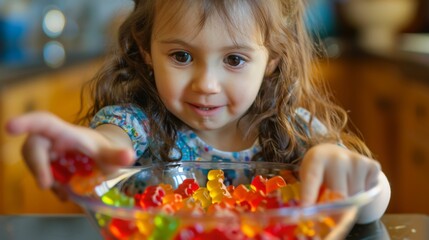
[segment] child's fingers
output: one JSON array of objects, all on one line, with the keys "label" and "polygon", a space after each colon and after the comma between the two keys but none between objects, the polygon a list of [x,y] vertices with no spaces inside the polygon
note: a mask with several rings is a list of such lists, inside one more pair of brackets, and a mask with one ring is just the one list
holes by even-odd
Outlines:
[{"label": "child's fingers", "polygon": [[30,168],[38,180],[41,187],[45,188],[52,186],[52,175],[47,171],[49,164],[49,152],[53,152],[78,151],[94,159],[105,174],[112,173],[120,167],[129,166],[134,162],[134,152],[132,148],[123,147],[123,148],[114,147],[111,142],[101,134],[92,129],[76,126],[66,122],[52,114],[47,112],[34,112],[11,119],[6,127],[9,133],[15,135],[28,133],[30,137],[35,136],[39,139],[43,138],[51,144],[49,149],[45,146],[38,144],[36,140],[31,140],[32,144],[27,144],[27,154],[25,158]]},{"label": "child's fingers", "polygon": [[337,162],[336,160],[337,164],[328,164],[327,163],[324,175],[325,173],[325,186],[331,190],[335,191],[343,196],[348,196],[349,194],[349,182],[350,184],[348,177],[348,169],[341,164],[340,165],[341,160]]},{"label": "child's fingers", "polygon": [[313,204],[316,202],[319,190],[323,181],[324,167],[318,164],[311,164],[312,159],[309,161],[303,161],[300,169],[301,191],[301,202],[303,206],[308,206]]},{"label": "child's fingers", "polygon": [[45,189],[51,187],[53,183],[53,179],[49,163],[50,161],[49,151],[50,147],[50,143],[47,139],[37,135],[31,135],[26,141],[23,147],[23,155],[26,163],[28,167],[33,174],[40,188]]},{"label": "child's fingers", "polygon": [[52,185],[51,189],[61,201],[67,201],[68,199],[68,194],[63,185],[60,184],[56,182],[55,181]]},{"label": "child's fingers", "polygon": [[373,164],[370,165],[370,168],[366,177],[365,182],[365,188],[366,190],[370,189],[378,184],[379,180],[379,176],[381,171],[381,167],[379,163],[374,161]]},{"label": "child's fingers", "polygon": [[57,136],[63,125],[63,121],[58,118],[52,114],[47,112],[34,112],[26,114],[13,118],[9,120],[6,126],[7,131],[12,135],[16,135],[28,133],[39,134],[51,138]]},{"label": "child's fingers", "polygon": [[14,117],[16,118],[9,119],[9,120],[6,124],[5,129],[6,127],[6,132],[12,135],[18,135],[24,132],[22,127],[20,127],[21,123],[21,117]]},{"label": "child's fingers", "polygon": [[355,160],[351,162],[348,179],[349,185],[349,190],[348,195],[352,196],[359,193],[364,191],[367,189],[366,186],[367,185],[366,180],[368,177],[370,173],[371,176],[371,168],[376,166],[376,162],[373,160],[366,157],[355,154],[356,157],[352,159],[356,159]]},{"label": "child's fingers", "polygon": [[[354,195],[364,191],[365,189],[365,182],[361,180],[364,179],[365,179],[367,175],[367,173],[366,171],[358,170],[353,171],[355,172],[349,173],[352,175],[350,175],[348,180],[349,184],[349,188],[348,195],[353,196]],[[348,196],[347,195],[343,195],[346,196]]]}]

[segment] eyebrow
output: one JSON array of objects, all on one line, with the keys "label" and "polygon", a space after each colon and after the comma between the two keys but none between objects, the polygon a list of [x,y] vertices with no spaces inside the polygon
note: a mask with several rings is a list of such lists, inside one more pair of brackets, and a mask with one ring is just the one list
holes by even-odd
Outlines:
[{"label": "eyebrow", "polygon": [[[175,44],[182,45],[189,48],[193,49],[197,49],[198,48],[180,39],[176,39],[172,38],[170,39],[160,40],[159,42],[162,44]],[[236,44],[222,48],[222,50],[240,50],[251,51],[255,51],[256,49],[250,45],[246,44],[243,44],[239,43],[241,44]]]}]

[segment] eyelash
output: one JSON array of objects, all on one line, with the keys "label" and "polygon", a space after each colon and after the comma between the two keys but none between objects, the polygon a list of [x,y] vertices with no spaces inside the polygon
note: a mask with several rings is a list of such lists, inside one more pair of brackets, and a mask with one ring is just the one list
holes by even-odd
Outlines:
[{"label": "eyelash", "polygon": [[[235,54],[231,54],[226,56],[223,60],[224,63],[233,68],[241,68],[246,62],[247,64],[247,60],[245,57]],[[185,51],[177,51],[175,52],[174,52],[169,55],[172,60],[180,65],[184,65],[188,64],[193,61],[193,59],[190,53]],[[238,65],[231,64],[230,60],[235,61],[239,61]],[[186,58],[186,61],[182,61],[184,60],[179,58]]]},{"label": "eyelash", "polygon": [[[227,64],[233,68],[240,68],[245,64],[247,63],[247,59],[246,59],[243,57],[239,55],[233,54],[227,56],[226,57],[223,62],[226,64]],[[239,61],[238,65],[233,65],[228,62],[228,60],[232,60],[234,61],[238,60]],[[235,59],[232,59],[233,58]]]},{"label": "eyelash", "polygon": [[[174,52],[169,55],[173,60],[174,61],[179,64],[182,65],[188,64],[189,63],[193,60],[191,54],[185,51],[176,51],[178,52]],[[188,58],[185,62],[178,60],[178,57],[188,57]],[[179,56],[180,54],[183,56]],[[187,55],[185,56],[182,55]]]}]

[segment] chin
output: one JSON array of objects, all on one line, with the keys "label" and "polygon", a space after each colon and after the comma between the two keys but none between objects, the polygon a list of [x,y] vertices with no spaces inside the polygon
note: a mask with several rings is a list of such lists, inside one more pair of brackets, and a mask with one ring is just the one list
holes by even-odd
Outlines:
[{"label": "chin", "polygon": [[221,126],[217,126],[209,122],[205,122],[206,121],[202,122],[195,122],[187,125],[195,131],[207,131],[216,130],[221,128]]}]

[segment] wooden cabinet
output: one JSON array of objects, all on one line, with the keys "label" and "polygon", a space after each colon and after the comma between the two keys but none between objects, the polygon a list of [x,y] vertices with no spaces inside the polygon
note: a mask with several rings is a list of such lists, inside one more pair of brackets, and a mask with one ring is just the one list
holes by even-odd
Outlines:
[{"label": "wooden cabinet", "polygon": [[[53,113],[70,122],[74,121],[77,113],[80,107],[80,93],[82,84],[93,76],[100,65],[99,61],[92,61],[89,63],[77,64],[63,69],[52,72],[17,80],[18,82],[9,84],[0,88],[0,125],[5,126],[7,120],[14,116],[35,110],[45,110]],[[15,137],[7,135],[5,131],[1,131],[0,140],[0,214],[31,213],[72,213],[81,212],[81,208],[70,202],[65,203],[58,200],[54,194],[48,190],[43,191],[38,188],[32,176],[23,161],[21,154],[21,148],[26,136],[21,136]]]},{"label": "wooden cabinet", "polygon": [[364,140],[380,162],[384,171],[390,182],[392,190],[392,198],[387,212],[401,213],[412,212],[429,214],[429,172],[429,73],[423,70],[421,75],[413,74],[413,64],[399,61],[367,56],[337,58],[321,64],[322,74],[332,89],[337,100],[349,113],[351,122],[360,132]]},{"label": "wooden cabinet", "polygon": [[399,207],[401,211],[415,212],[424,209],[425,213],[429,213],[429,150],[429,77],[427,84],[420,84],[416,82],[410,82],[404,90],[407,97],[403,99],[399,121],[401,128],[400,128],[399,151],[399,155],[401,159],[398,164],[397,178],[401,180],[396,183],[399,190],[401,201],[411,204]]}]

